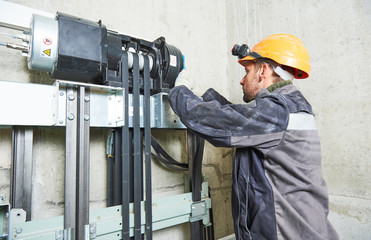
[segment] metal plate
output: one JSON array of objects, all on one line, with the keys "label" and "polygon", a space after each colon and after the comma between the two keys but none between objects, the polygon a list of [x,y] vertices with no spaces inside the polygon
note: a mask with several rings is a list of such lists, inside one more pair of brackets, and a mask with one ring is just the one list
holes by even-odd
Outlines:
[{"label": "metal plate", "polygon": [[29,84],[12,82],[0,81],[0,125],[25,125],[50,126],[55,124],[57,119],[57,88],[53,86],[38,84]]}]

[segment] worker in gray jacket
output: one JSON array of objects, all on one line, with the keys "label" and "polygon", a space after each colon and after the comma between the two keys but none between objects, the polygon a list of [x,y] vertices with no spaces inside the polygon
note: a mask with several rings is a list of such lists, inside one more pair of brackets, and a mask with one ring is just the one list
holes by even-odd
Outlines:
[{"label": "worker in gray jacket", "polygon": [[267,37],[260,42],[251,50],[245,45],[234,47],[233,54],[239,57],[239,63],[245,68],[246,74],[241,81],[245,104],[232,104],[214,90],[209,88],[199,99],[191,90],[190,79],[180,76],[169,95],[170,102],[173,109],[185,125],[217,147],[232,147],[237,149],[233,166],[232,209],[236,239],[291,239],[296,240],[321,239],[325,240],[338,239],[337,234],[327,219],[328,211],[328,194],[326,185],[322,177],[320,143],[311,106],[301,93],[292,83],[293,78],[308,78],[310,70],[309,55],[302,42],[296,37],[286,34],[278,34]]}]

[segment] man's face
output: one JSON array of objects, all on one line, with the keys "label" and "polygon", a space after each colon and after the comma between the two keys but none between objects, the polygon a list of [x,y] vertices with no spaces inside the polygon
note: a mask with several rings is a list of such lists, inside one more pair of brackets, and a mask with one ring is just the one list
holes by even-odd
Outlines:
[{"label": "man's face", "polygon": [[246,74],[239,83],[242,85],[243,93],[244,94],[243,99],[245,102],[249,102],[254,99],[257,93],[259,92],[260,88],[258,82],[259,84],[259,71],[257,71],[256,67],[258,67],[257,65],[252,62],[249,61],[245,67]]}]

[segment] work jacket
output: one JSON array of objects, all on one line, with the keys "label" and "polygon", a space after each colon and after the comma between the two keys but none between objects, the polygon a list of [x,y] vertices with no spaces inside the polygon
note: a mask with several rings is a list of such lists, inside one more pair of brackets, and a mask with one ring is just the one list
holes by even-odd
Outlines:
[{"label": "work jacket", "polygon": [[199,134],[216,147],[236,147],[236,152],[233,166],[232,209],[236,239],[267,239],[271,240],[280,239],[306,240],[313,239],[321,239],[325,240],[338,239],[337,234],[327,219],[328,211],[328,194],[326,185],[322,177],[320,143],[311,106],[301,93],[294,85],[290,84],[278,88],[271,92],[264,88],[260,90],[254,100],[246,104],[232,104],[214,90],[210,88],[200,99],[184,86],[179,86],[172,89],[169,98],[172,108],[186,126]]}]

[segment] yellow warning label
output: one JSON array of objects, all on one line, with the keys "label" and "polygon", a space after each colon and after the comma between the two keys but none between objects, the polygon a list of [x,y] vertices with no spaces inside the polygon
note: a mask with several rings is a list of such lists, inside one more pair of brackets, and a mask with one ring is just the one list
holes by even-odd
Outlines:
[{"label": "yellow warning label", "polygon": [[42,52],[46,54],[46,55],[50,56],[51,52],[51,49],[47,49]]}]

